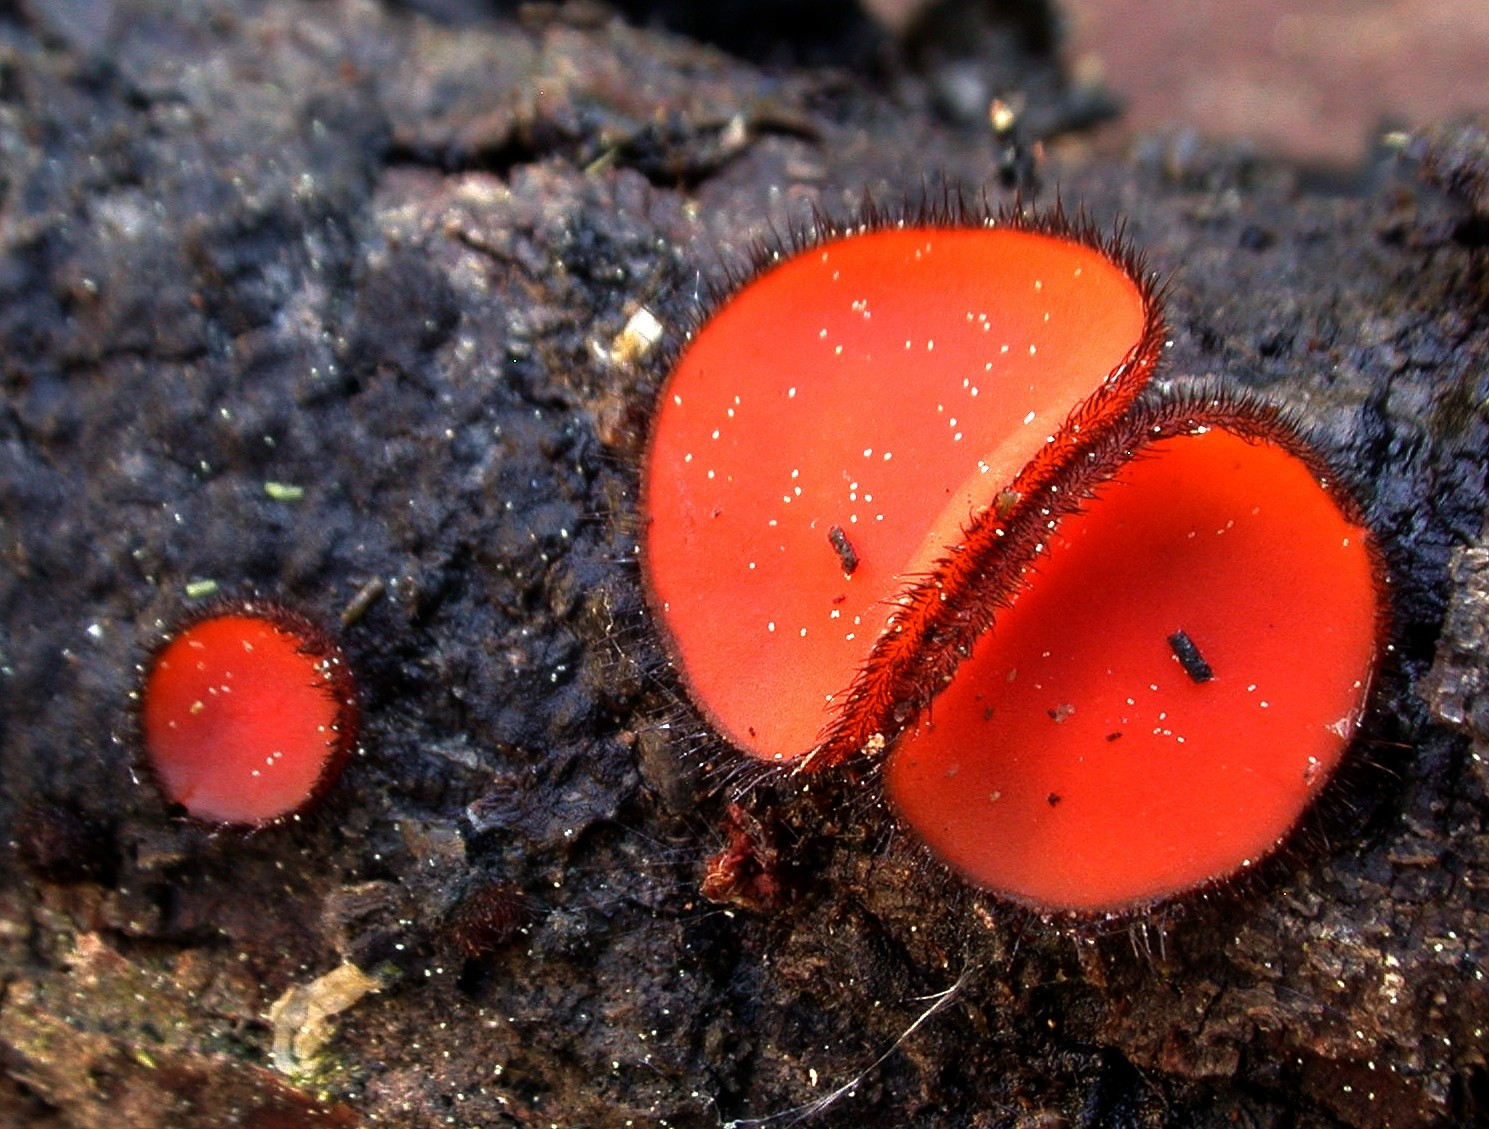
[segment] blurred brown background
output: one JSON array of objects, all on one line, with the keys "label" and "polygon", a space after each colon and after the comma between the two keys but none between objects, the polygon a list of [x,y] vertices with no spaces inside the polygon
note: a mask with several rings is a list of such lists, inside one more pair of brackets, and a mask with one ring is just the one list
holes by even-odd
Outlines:
[{"label": "blurred brown background", "polygon": [[[1060,0],[1066,30],[1065,56],[1078,78],[1100,77],[1126,102],[1126,111],[1114,129],[1117,136],[1176,126],[1193,126],[1211,137],[1251,140],[1266,150],[1316,164],[1348,165],[1358,160],[1381,123],[1416,124],[1445,120],[1472,110],[1489,110],[1489,4],[1482,0],[1157,0]],[[886,24],[900,26],[926,4],[921,0],[864,0]]]}]

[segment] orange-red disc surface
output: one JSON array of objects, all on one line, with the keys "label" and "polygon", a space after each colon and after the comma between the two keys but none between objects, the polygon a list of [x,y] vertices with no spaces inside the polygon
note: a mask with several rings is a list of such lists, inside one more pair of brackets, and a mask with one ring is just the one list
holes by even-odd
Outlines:
[{"label": "orange-red disc surface", "polygon": [[676,664],[696,704],[722,735],[756,758],[788,762],[810,751],[886,622],[894,595],[956,542],[968,518],[989,506],[1080,403],[1094,397],[1114,414],[1124,409],[1147,378],[1146,370],[1107,382],[1143,340],[1152,320],[1148,294],[1113,257],[1079,240],[1012,228],[910,226],[837,238],[770,266],[720,306],[685,347],[662,392],[643,477],[643,566],[648,593]]},{"label": "orange-red disc surface", "polygon": [[[979,886],[1045,911],[1122,912],[1234,874],[1263,859],[1293,827],[1336,768],[1357,728],[1377,661],[1381,585],[1368,532],[1350,520],[1301,459],[1281,446],[1213,430],[1156,442],[1122,469],[1082,513],[1062,521],[1026,590],[997,619],[919,724],[889,754],[886,783],[893,805],[936,854]],[[1183,658],[1180,632],[1194,652]]]},{"label": "orange-red disc surface", "polygon": [[220,823],[257,824],[296,811],[305,805],[339,768],[351,742],[355,716],[339,657],[308,651],[322,649],[288,624],[246,612],[231,612],[199,620],[180,631],[155,657],[142,691],[141,716],[145,753],[167,797],[196,818]]}]

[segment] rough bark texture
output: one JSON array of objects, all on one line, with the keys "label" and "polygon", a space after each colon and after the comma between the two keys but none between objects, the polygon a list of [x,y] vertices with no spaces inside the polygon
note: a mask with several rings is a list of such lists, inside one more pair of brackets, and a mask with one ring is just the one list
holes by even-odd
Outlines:
[{"label": "rough bark texture", "polygon": [[[1105,224],[1118,219],[1171,282],[1171,378],[1235,383],[1295,405],[1359,483],[1396,563],[1397,651],[1353,779],[1298,847],[1251,882],[1138,921],[1077,926],[1032,920],[960,889],[889,823],[867,778],[759,787],[726,819],[730,761],[689,723],[647,632],[632,565],[631,470],[656,374],[614,344],[642,304],[676,334],[692,290],[769,229],[948,179],[997,192],[1008,154],[986,134],[941,126],[912,78],[894,101],[840,72],[766,70],[667,34],[632,30],[589,9],[528,10],[523,21],[452,24],[362,0],[76,0],[0,11],[0,840],[0,1123],[50,1126],[705,1125],[782,1114],[859,1080],[809,1125],[1404,1127],[1488,1122],[1489,951],[1486,509],[1485,141],[1473,127],[1421,136],[1347,198],[1312,195],[1285,170],[1155,140],[1121,163],[1054,162],[1043,179]],[[139,658],[198,581],[283,597],[332,620],[373,580],[383,587],[343,636],[364,693],[365,747],[324,803],[299,821],[243,836],[176,823],[137,770],[130,706]],[[772,911],[723,910],[699,897],[705,862],[741,827],[771,839]],[[1042,122],[1080,115],[1043,103]],[[954,984],[937,1013],[897,1041]]]}]

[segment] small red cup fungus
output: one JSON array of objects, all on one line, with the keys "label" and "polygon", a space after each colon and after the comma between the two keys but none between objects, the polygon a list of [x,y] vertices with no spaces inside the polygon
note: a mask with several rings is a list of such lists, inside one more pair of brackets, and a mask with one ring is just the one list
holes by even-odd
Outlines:
[{"label": "small red cup fungus", "polygon": [[934,853],[976,884],[1044,912],[1121,913],[1224,878],[1258,863],[1292,830],[1339,764],[1363,714],[1381,646],[1383,573],[1373,541],[1358,511],[1274,412],[1215,401],[1174,428],[1140,412],[1104,445],[1095,496],[1058,522],[1016,592],[940,696],[887,756],[886,785],[892,804]]},{"label": "small red cup fungus", "polygon": [[166,798],[197,819],[222,824],[259,825],[304,809],[335,780],[355,744],[359,717],[353,680],[340,648],[325,630],[301,614],[266,600],[224,601],[189,617],[155,652],[146,669],[138,706],[145,757]]},{"label": "small red cup fungus", "polygon": [[1163,331],[1151,287],[1130,255],[1059,216],[1033,220],[1011,216],[946,216],[817,233],[790,255],[763,257],[762,270],[706,316],[684,346],[662,389],[643,468],[643,569],[647,590],[675,666],[704,717],[729,741],[759,760],[799,763],[840,718],[847,689],[886,627],[905,580],[930,569],[972,516],[993,506],[1026,466],[1064,453],[1085,431],[1121,416],[1150,377]]}]

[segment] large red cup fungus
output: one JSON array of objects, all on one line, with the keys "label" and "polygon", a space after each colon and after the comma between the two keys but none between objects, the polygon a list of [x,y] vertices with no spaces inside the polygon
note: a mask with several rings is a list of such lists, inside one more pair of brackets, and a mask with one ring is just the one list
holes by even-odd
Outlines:
[{"label": "large red cup fungus", "polygon": [[724,737],[753,757],[812,772],[885,749],[890,803],[935,855],[980,887],[1046,912],[1124,913],[1227,877],[1260,861],[1293,829],[1340,762],[1366,708],[1386,618],[1384,568],[1358,508],[1277,410],[1232,396],[1162,404],[1139,398],[1155,367],[1163,329],[1155,292],[1128,254],[1062,222],[914,222],[831,233],[788,256],[777,255],[699,325],[664,382],[643,473],[643,573],[672,661],[699,709]]},{"label": "large red cup fungus", "polygon": [[972,516],[989,507],[1030,461],[1069,444],[1072,412],[1089,428],[1120,416],[1148,380],[1162,340],[1152,291],[1128,256],[1060,219],[1037,223],[1004,216],[965,227],[930,221],[828,235],[790,257],[770,257],[760,272],[706,318],[684,347],[662,390],[643,472],[643,565],[647,588],[675,664],[702,713],[723,736],[756,758],[783,763],[805,757],[839,717],[846,690],[884,630],[904,579],[930,569]]},{"label": "large red cup fungus", "polygon": [[166,797],[197,820],[255,826],[301,810],[330,785],[342,768],[356,740],[358,712],[353,681],[339,647],[324,630],[302,615],[266,600],[224,602],[189,618],[156,651],[146,670],[138,704],[144,753]]},{"label": "large red cup fungus", "polygon": [[1058,522],[1018,591],[917,725],[893,747],[886,764],[887,791],[895,808],[941,858],[978,885],[1045,911],[1120,912],[1224,878],[1259,862],[1290,832],[1338,765],[1361,719],[1377,659],[1381,621],[1379,559],[1356,510],[1273,414],[1212,404],[1177,433],[1154,432],[1141,414],[1126,427],[1126,442],[1107,444],[1107,481],[1083,507]]}]

